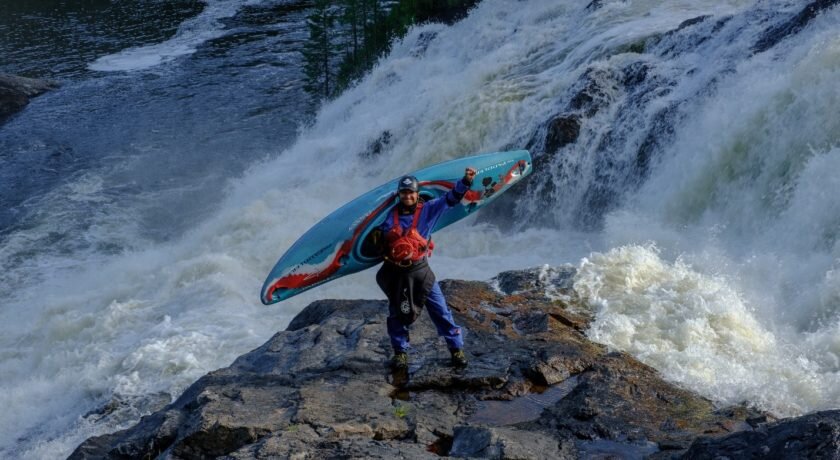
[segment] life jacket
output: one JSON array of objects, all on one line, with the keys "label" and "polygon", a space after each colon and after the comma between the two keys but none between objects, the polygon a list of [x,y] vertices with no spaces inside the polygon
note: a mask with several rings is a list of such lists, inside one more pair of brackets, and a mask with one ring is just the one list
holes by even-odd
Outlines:
[{"label": "life jacket", "polygon": [[422,203],[417,203],[412,222],[409,228],[403,231],[400,225],[398,208],[395,207],[393,213],[393,225],[385,237],[387,244],[387,254],[384,258],[389,261],[401,266],[406,267],[418,262],[424,258],[431,255],[434,245],[431,239],[427,240],[417,231],[417,227],[422,208]]}]

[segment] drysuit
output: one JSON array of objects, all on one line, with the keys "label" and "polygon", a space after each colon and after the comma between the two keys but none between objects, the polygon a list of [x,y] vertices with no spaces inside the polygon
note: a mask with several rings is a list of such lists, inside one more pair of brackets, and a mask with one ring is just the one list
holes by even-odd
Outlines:
[{"label": "drysuit", "polygon": [[[444,338],[450,350],[461,350],[464,344],[462,328],[455,323],[439,285],[425,256],[407,266],[402,266],[386,259],[376,276],[377,283],[386,295],[389,302],[389,315],[387,319],[387,328],[392,347],[396,353],[406,352],[409,346],[409,325],[415,321],[424,304],[439,335]],[[431,232],[438,220],[447,209],[459,203],[472,184],[465,178],[459,181],[444,196],[410,207],[397,203],[397,214],[401,232],[405,232],[414,226],[422,238],[431,242]],[[388,235],[394,228],[394,219],[388,218],[377,228],[382,235]],[[420,212],[416,212],[416,206],[421,206]]]}]

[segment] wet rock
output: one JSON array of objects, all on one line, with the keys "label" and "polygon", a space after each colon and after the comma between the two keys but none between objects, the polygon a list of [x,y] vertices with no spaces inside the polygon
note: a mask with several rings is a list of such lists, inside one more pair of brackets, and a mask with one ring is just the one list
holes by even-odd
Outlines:
[{"label": "wet rock", "polygon": [[661,380],[655,370],[619,353],[611,353],[598,360],[594,365],[578,375],[579,383],[571,393],[552,407],[546,409],[538,420],[525,425],[534,429],[551,429],[580,440],[595,440],[599,439],[627,443],[656,443],[660,450],[685,450],[698,434],[717,435],[729,434],[728,429],[748,429],[749,425],[743,422],[749,417],[758,416],[757,412],[740,406],[719,411],[712,402],[688,391],[677,388]]},{"label": "wet rock", "polygon": [[569,368],[563,360],[557,357],[553,357],[545,361],[537,362],[530,370],[530,377],[536,382],[543,385],[553,385],[564,381],[570,377],[571,373]]},{"label": "wet rock", "polygon": [[580,133],[580,120],[575,116],[557,116],[548,122],[547,132],[545,142],[545,149],[546,153],[555,153],[561,148],[576,141]]},{"label": "wet rock", "polygon": [[711,15],[702,15],[697,17],[686,20],[679,24],[676,31],[679,31],[686,28],[700,23],[712,17]]},{"label": "wet rock", "polygon": [[622,82],[625,87],[634,87],[639,85],[647,79],[650,70],[650,65],[645,62],[640,61],[632,63],[623,69],[623,74],[624,76]]},{"label": "wet rock", "polygon": [[14,114],[21,110],[29,103],[30,99],[50,90],[58,88],[58,83],[53,81],[29,78],[5,74],[0,74],[0,123],[4,122]]},{"label": "wet rock", "polygon": [[[457,321],[467,330],[466,347],[471,363],[465,370],[449,366],[449,353],[426,314],[411,327],[412,347],[408,372],[392,374],[387,365],[391,352],[385,326],[386,304],[379,300],[318,301],[305,308],[288,326],[262,346],[238,358],[231,366],[206,374],[175,401],[128,429],[88,439],[69,458],[223,458],[227,459],[312,458],[428,458],[433,455],[478,456],[489,458],[574,458],[594,452],[653,452],[652,456],[681,454],[699,435],[716,437],[767,425],[768,418],[741,406],[718,411],[710,401],[664,382],[656,371],[623,354],[609,353],[603,346],[590,342],[583,333],[591,320],[570,290],[572,272],[567,267],[536,269],[503,273],[492,283],[450,280],[441,283]],[[567,295],[545,295],[563,286]]]},{"label": "wet rock", "polygon": [[646,43],[646,50],[660,57],[670,59],[686,53],[695,52],[701,46],[722,30],[723,26],[731,20],[732,16],[717,17],[716,21],[709,21],[713,16],[705,15],[683,21],[675,28],[664,33],[651,35]]},{"label": "wet rock", "polygon": [[[451,443],[454,427],[463,421],[463,412],[468,400],[459,396],[443,392],[421,391],[413,394],[406,403],[408,410],[407,414],[415,426],[413,433],[419,443],[425,445],[432,445],[442,441]],[[447,452],[449,447],[445,447]]]},{"label": "wet rock", "polygon": [[157,411],[163,408],[170,403],[172,399],[170,394],[162,392],[145,395],[123,395],[115,394],[107,403],[100,407],[86,414],[82,417],[91,423],[101,423],[111,425],[121,425],[136,419],[142,414]]},{"label": "wet rock", "polygon": [[414,46],[412,47],[410,52],[413,57],[421,57],[425,54],[428,47],[434,39],[436,39],[439,33],[435,31],[425,31],[420,33]]},{"label": "wet rock", "polygon": [[565,443],[545,433],[529,432],[511,428],[494,428],[461,426],[456,428],[451,451],[448,454],[453,457],[474,457],[494,459],[574,459],[579,458],[570,441]]},{"label": "wet rock", "polygon": [[[315,428],[323,438],[331,440],[358,437],[372,438],[377,440],[401,438],[410,434],[406,417],[395,412],[395,407],[390,395],[393,390],[385,381],[373,382],[366,380],[340,380],[305,386],[300,391],[300,400],[295,417],[295,423],[303,423]],[[367,396],[365,404],[360,404],[359,398]],[[360,408],[364,410],[360,418]]]},{"label": "wet rock", "polygon": [[[345,316],[349,315],[354,316],[357,314],[358,302],[347,300],[320,300],[312,303],[294,317],[287,327],[285,331],[296,331],[312,325],[317,325],[334,315],[337,316]],[[383,301],[370,307],[375,308],[387,308],[387,306]]]},{"label": "wet rock", "polygon": [[606,107],[614,100],[619,89],[620,75],[612,69],[604,68],[591,68],[586,71],[578,82],[576,83],[574,93],[570,100],[569,109],[582,113],[585,117],[590,118]]},{"label": "wet rock", "polygon": [[652,160],[663,148],[671,143],[675,135],[675,127],[684,116],[679,110],[679,104],[673,104],[658,111],[653,118],[647,134],[637,150],[634,167],[636,172],[634,176],[639,183],[643,182],[647,177]]},{"label": "wet rock", "polygon": [[527,335],[550,331],[550,323],[548,314],[543,311],[530,311],[526,312],[519,312],[513,317],[514,330],[520,335]]},{"label": "wet rock", "polygon": [[660,451],[659,447],[654,443],[642,441],[640,442],[622,442],[600,439],[588,441],[584,440],[577,441],[576,446],[579,454],[579,458],[594,459],[642,459],[651,458]]},{"label": "wet rock", "polygon": [[601,8],[604,4],[604,0],[593,0],[586,6],[586,10],[590,11],[594,11]]},{"label": "wet rock", "polygon": [[752,49],[754,53],[759,53],[768,50],[789,36],[797,33],[801,30],[820,13],[840,3],[840,0],[817,0],[812,2],[802,9],[799,13],[788,20],[769,29],[760,37]]},{"label": "wet rock", "polygon": [[254,443],[241,448],[223,457],[229,459],[257,459],[274,458],[299,459],[311,458],[305,453],[311,451],[319,438],[318,433],[310,426],[303,424],[293,424]]},{"label": "wet rock", "polygon": [[574,266],[568,265],[557,267],[551,267],[547,266],[523,270],[508,271],[499,273],[493,280],[501,292],[508,295],[512,294],[531,293],[541,296],[547,293],[558,293],[565,291],[571,293],[576,270]]},{"label": "wet rock", "polygon": [[320,459],[355,458],[392,460],[396,458],[407,460],[427,460],[434,457],[427,447],[419,444],[396,441],[372,441],[356,438],[330,442],[321,442],[317,440],[317,433],[305,427],[295,431],[270,436],[252,445],[247,446],[235,452],[218,458],[225,460],[239,459],[244,460],[263,459],[316,460]]},{"label": "wet rock", "polygon": [[84,459],[107,458],[117,459],[128,458],[141,458],[145,456],[157,456],[166,450],[177,438],[179,428],[183,421],[178,411],[167,411],[163,412],[157,412],[140,420],[131,430],[90,438],[83,443],[70,455],[69,459]]},{"label": "wet rock", "polygon": [[[545,189],[545,193],[552,193],[555,188],[550,172],[554,167],[553,163],[561,149],[574,143],[579,138],[581,126],[580,117],[576,114],[565,114],[555,116],[538,128],[532,136],[530,141],[526,144],[525,149],[534,153],[534,169],[537,173],[525,179],[525,185],[535,182]],[[514,206],[521,199],[519,195],[526,191],[525,187],[516,188],[513,194],[509,193],[502,196],[502,200],[509,206]],[[506,217],[495,212],[492,217],[495,222]],[[589,94],[579,93],[580,98],[590,98]]]},{"label": "wet rock", "polygon": [[377,139],[370,143],[367,149],[360,155],[364,158],[370,158],[379,156],[383,151],[389,147],[392,139],[392,135],[389,130],[385,130]]},{"label": "wet rock", "polygon": [[765,425],[754,430],[746,430],[721,438],[710,438],[702,437],[693,442],[690,448],[682,458],[687,460],[713,458],[761,458],[765,457],[793,459],[805,458],[834,459],[840,458],[840,410],[820,412]]}]

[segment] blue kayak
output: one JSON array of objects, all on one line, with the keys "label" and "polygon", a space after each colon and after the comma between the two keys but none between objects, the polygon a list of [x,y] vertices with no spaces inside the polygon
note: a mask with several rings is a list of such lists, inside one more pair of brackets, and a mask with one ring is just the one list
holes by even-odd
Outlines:
[{"label": "blue kayak", "polygon": [[[261,301],[267,305],[281,301],[331,280],[367,269],[382,262],[381,257],[364,250],[364,242],[369,233],[384,221],[397,202],[397,177],[349,202],[317,223],[294,243],[279,260],[269,274],[261,290]],[[459,204],[448,209],[437,222],[433,231],[443,228],[471,214],[497,197],[532,171],[532,161],[529,151],[520,150],[485,154],[462,158],[434,165],[411,173],[420,181],[420,196],[426,201],[445,195],[463,175],[466,167],[473,167],[478,171],[471,187]]]}]

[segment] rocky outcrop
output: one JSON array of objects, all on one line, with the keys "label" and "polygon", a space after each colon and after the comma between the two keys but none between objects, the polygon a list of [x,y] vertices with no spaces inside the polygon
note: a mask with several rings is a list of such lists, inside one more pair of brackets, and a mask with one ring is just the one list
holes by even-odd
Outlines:
[{"label": "rocky outcrop", "polygon": [[695,441],[684,457],[688,460],[726,457],[731,458],[835,459],[840,458],[840,410],[835,410],[811,414],[762,426],[755,430],[748,430],[721,438],[701,438]]},{"label": "rocky outcrop", "polygon": [[47,91],[57,88],[58,84],[52,81],[29,78],[4,74],[0,74],[0,125],[14,114],[21,110],[29,103],[30,99]]},{"label": "rocky outcrop", "polygon": [[[591,320],[572,289],[573,268],[543,269],[503,273],[490,283],[446,280],[442,285],[457,319],[465,328],[470,365],[462,371],[449,367],[448,352],[425,314],[412,328],[413,349],[408,373],[392,373],[386,364],[391,354],[385,328],[385,302],[366,300],[314,302],[264,345],[238,359],[229,367],[212,372],[197,381],[173,403],[144,418],[130,429],[86,440],[70,458],[262,459],[267,458],[427,458],[434,456],[501,458],[573,458],[607,456],[669,458],[719,441],[734,432],[760,436],[770,418],[744,406],[717,408],[711,401],[663,381],[655,370],[624,354],[612,352],[588,340],[583,333]],[[835,431],[811,430],[829,443]]]},{"label": "rocky outcrop", "polygon": [[390,146],[392,139],[392,133],[388,130],[386,130],[381,133],[379,137],[370,143],[365,151],[360,153],[361,158],[370,158],[378,156]]},{"label": "rocky outcrop", "polygon": [[580,132],[580,120],[575,116],[558,116],[549,121],[547,131],[545,142],[545,151],[548,153],[554,153],[561,148],[576,141]]},{"label": "rocky outcrop", "polygon": [[763,52],[773,47],[786,38],[797,33],[805,27],[822,12],[837,5],[840,0],[815,0],[807,5],[797,14],[792,17],[788,20],[774,26],[769,29],[761,36],[753,47],[753,52],[758,53]]}]

